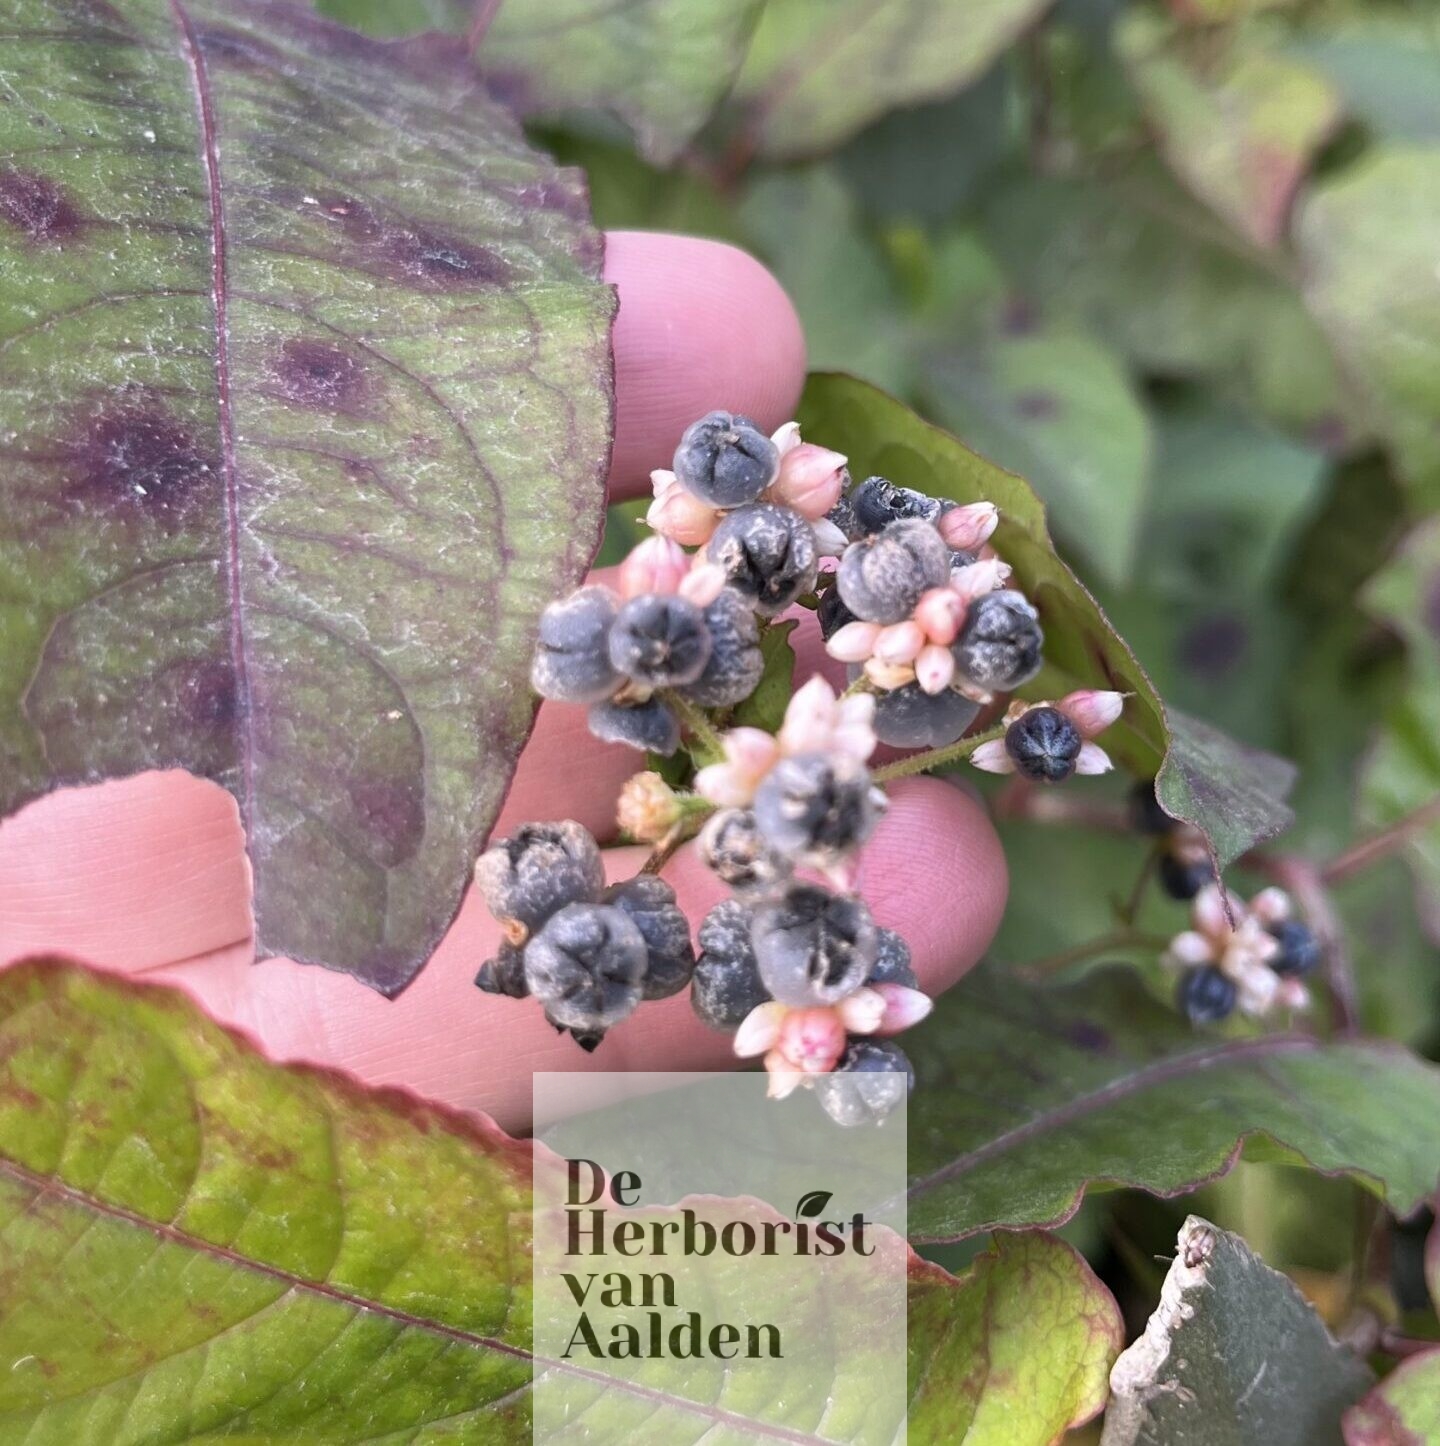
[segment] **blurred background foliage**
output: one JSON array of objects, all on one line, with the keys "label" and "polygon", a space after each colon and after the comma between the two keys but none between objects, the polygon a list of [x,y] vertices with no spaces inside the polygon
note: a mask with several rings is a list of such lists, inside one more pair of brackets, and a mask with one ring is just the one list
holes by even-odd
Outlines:
[{"label": "blurred background foliage", "polygon": [[[813,368],[847,370],[883,387],[1032,483],[1050,507],[1052,532],[1169,702],[1300,764],[1296,829],[1282,845],[1321,862],[1440,792],[1440,6],[1427,0],[602,0],[511,0],[479,18],[456,0],[322,0],[336,18],[394,35],[432,26],[472,33],[479,66],[528,116],[539,142],[587,172],[601,225],[679,230],[726,239],[758,253],[785,283],[805,322]],[[1140,1317],[1150,1306],[1178,1223],[1192,1203],[1296,1275],[1334,1319],[1362,1287],[1355,1249],[1370,1210],[1352,1185],[1254,1164],[1183,1206],[1124,1194],[1093,1197],[1069,1229]],[[1336,883],[1367,1026],[1440,1058],[1440,823],[1383,865]],[[1145,855],[1142,840],[1003,821],[1015,888],[997,954],[1028,961],[1106,932]],[[1180,926],[1177,906],[1152,899],[1139,922],[1166,934]],[[614,514],[609,554],[630,543],[634,507]],[[1414,1253],[1395,1246],[1388,1265],[1415,1275]],[[1415,1293],[1397,1274],[1392,1304]]]}]

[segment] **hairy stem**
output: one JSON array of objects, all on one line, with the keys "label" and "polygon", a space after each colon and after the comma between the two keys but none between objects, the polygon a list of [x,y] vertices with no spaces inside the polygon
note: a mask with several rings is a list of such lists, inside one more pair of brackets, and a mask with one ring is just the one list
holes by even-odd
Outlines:
[{"label": "hairy stem", "polygon": [[1405,844],[1413,835],[1432,823],[1440,823],[1440,795],[1436,795],[1394,823],[1353,845],[1322,866],[1320,873],[1323,883],[1334,884],[1361,872],[1388,857]]},{"label": "hairy stem", "polygon": [[965,760],[981,745],[1004,737],[1007,725],[1001,723],[988,730],[943,747],[914,754],[887,764],[874,771],[872,776],[876,782],[884,783],[898,778],[918,775],[949,764]]},{"label": "hairy stem", "polygon": [[685,731],[700,746],[690,749],[695,761],[702,766],[721,761],[725,755],[720,735],[705,712],[692,701],[673,690],[663,690],[659,695],[662,700],[678,717]]}]

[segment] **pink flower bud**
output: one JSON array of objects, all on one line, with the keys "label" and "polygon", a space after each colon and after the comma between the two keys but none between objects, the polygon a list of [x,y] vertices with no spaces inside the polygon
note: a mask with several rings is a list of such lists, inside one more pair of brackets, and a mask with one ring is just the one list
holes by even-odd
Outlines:
[{"label": "pink flower bud", "polygon": [[1291,977],[1282,979],[1276,993],[1275,1003],[1280,1007],[1301,1012],[1308,1008],[1310,1003],[1310,996],[1308,988],[1300,979]]},{"label": "pink flower bud", "polygon": [[926,643],[926,637],[919,624],[910,619],[882,628],[875,641],[874,656],[887,663],[900,664],[913,663]]},{"label": "pink flower bud", "polygon": [[875,686],[885,691],[890,691],[904,686],[915,680],[915,670],[909,664],[890,664],[872,656],[864,665],[865,676]]},{"label": "pink flower bud", "polygon": [[621,830],[635,840],[653,843],[662,839],[680,818],[680,809],[674,791],[658,773],[646,771],[632,776],[621,789],[617,805],[617,822]]},{"label": "pink flower bud", "polygon": [[[1225,940],[1231,932],[1231,923],[1226,911],[1225,898],[1218,884],[1213,883],[1203,886],[1193,900],[1191,911],[1192,924],[1196,930],[1214,940]],[[1236,899],[1233,903],[1237,924],[1243,910]]]},{"label": "pink flower bud", "polygon": [[933,1010],[933,1000],[921,991],[893,983],[871,986],[872,990],[881,995],[885,1006],[882,1019],[874,1032],[883,1035],[892,1035],[907,1029],[927,1017]]},{"label": "pink flower bud", "polygon": [[1097,744],[1088,741],[1083,743],[1076,758],[1075,771],[1077,775],[1097,775],[1107,773],[1113,769],[1113,762],[1105,751]]},{"label": "pink flower bud", "polygon": [[834,1068],[845,1048],[846,1032],[837,1010],[827,1007],[788,1010],[782,1022],[775,1050],[785,1062],[807,1074],[825,1073]]},{"label": "pink flower bud", "polygon": [[922,595],[912,615],[931,643],[947,646],[958,637],[966,612],[965,599],[950,587],[931,589]]},{"label": "pink flower bud", "polygon": [[786,1098],[805,1082],[806,1078],[805,1072],[792,1066],[779,1051],[773,1051],[765,1058],[765,1066],[768,1075],[767,1098],[779,1100]]},{"label": "pink flower bud", "polygon": [[771,436],[771,440],[782,459],[790,452],[801,445],[801,436],[800,427],[798,421],[790,420],[780,426]]},{"label": "pink flower bud", "polygon": [[921,650],[915,662],[916,681],[925,693],[933,696],[943,692],[952,682],[955,670],[955,662],[953,654],[949,648],[935,643],[929,643]]},{"label": "pink flower bud", "polygon": [[1196,966],[1213,962],[1215,957],[1213,941],[1205,935],[1193,930],[1188,930],[1172,937],[1166,952],[1166,962],[1178,967]]},{"label": "pink flower bud", "polygon": [[942,514],[937,525],[942,538],[952,550],[975,551],[991,537],[998,523],[998,510],[992,502],[978,502],[953,508]]},{"label": "pink flower bud", "polygon": [[778,477],[768,493],[771,501],[791,508],[812,522],[823,518],[838,501],[844,483],[846,456],[811,443],[799,443],[782,456]]},{"label": "pink flower bud", "polygon": [[1123,710],[1125,694],[1119,692],[1103,690],[1083,690],[1071,693],[1060,699],[1054,706],[1071,720],[1084,738],[1093,738],[1117,721]]},{"label": "pink flower bud", "polygon": [[678,591],[681,596],[701,608],[708,607],[720,594],[727,582],[727,578],[724,568],[717,564],[695,561],[679,584]]},{"label": "pink flower bud", "polygon": [[881,625],[857,621],[844,625],[835,632],[825,645],[826,652],[832,657],[845,662],[862,662],[874,654],[876,641],[881,631]]},{"label": "pink flower bud", "polygon": [[619,568],[619,589],[624,597],[630,598],[649,593],[674,594],[690,568],[690,558],[679,544],[664,536],[654,536],[644,540],[633,548]]},{"label": "pink flower bud", "polygon": [[954,569],[951,574],[951,588],[966,602],[990,593],[1003,586],[1010,574],[1010,567],[997,559],[986,559],[966,566]]},{"label": "pink flower bud", "polygon": [[1290,917],[1292,911],[1290,898],[1283,889],[1276,887],[1268,887],[1255,896],[1250,902],[1250,912],[1261,924],[1266,926],[1281,923]]},{"label": "pink flower bud", "polygon": [[1003,739],[995,739],[977,746],[968,758],[971,764],[980,770],[996,774],[1012,774],[1015,770],[1015,764],[1005,747]]},{"label": "pink flower bud", "polygon": [[773,1048],[780,1035],[782,1025],[789,1011],[784,1005],[774,1001],[769,1001],[754,1008],[743,1020],[733,1040],[733,1050],[738,1057],[748,1058],[764,1054]]},{"label": "pink flower bud", "polygon": [[875,988],[861,987],[837,1003],[835,1009],[845,1030],[857,1034],[870,1034],[879,1029],[886,1014],[886,997]]},{"label": "pink flower bud", "polygon": [[781,751],[790,756],[804,753],[828,751],[836,724],[839,720],[839,710],[835,693],[826,680],[818,676],[812,678],[793,695],[787,707],[778,740]]},{"label": "pink flower bud", "polygon": [[646,524],[656,532],[684,546],[700,546],[709,540],[718,525],[720,514],[695,497],[675,482],[657,496],[646,513]]}]

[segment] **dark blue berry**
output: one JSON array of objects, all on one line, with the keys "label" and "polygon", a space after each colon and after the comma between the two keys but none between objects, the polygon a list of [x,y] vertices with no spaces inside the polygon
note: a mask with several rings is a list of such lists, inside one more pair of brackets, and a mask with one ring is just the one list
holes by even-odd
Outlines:
[{"label": "dark blue berry", "polygon": [[519,999],[527,997],[529,992],[525,979],[523,949],[503,940],[496,957],[483,963],[475,979],[475,983],[483,992]]},{"label": "dark blue berry", "polygon": [[1158,875],[1162,888],[1169,897],[1182,902],[1191,900],[1207,885],[1214,881],[1214,872],[1211,863],[1205,859],[1184,859],[1171,852],[1163,852],[1159,858]]},{"label": "dark blue berry", "polygon": [[853,541],[863,535],[863,530],[860,526],[849,496],[842,496],[826,515],[826,519],[837,527],[846,538]]},{"label": "dark blue berry", "polygon": [[943,503],[912,489],[899,487],[880,476],[871,476],[855,487],[848,499],[861,535],[870,535],[881,531],[892,522],[907,519],[918,519],[932,523],[940,516]]},{"label": "dark blue berry", "polygon": [[711,639],[710,655],[700,676],[681,690],[686,697],[706,708],[731,706],[751,696],[763,675],[764,657],[759,644],[759,631],[754,610],[749,601],[733,588],[725,587],[703,612],[704,620]]},{"label": "dark blue berry", "polygon": [[911,749],[944,747],[962,737],[979,712],[979,704],[950,688],[936,695],[926,694],[915,682],[876,695],[874,726],[877,737],[881,742],[893,747]]},{"label": "dark blue berry", "polygon": [[706,1024],[715,1029],[736,1030],[752,1010],[771,998],[760,977],[751,937],[751,915],[747,905],[729,898],[712,908],[698,929],[699,955],[692,980],[691,1001],[694,1012]]},{"label": "dark blue berry", "polygon": [[1135,784],[1130,796],[1131,822],[1136,831],[1149,836],[1162,837],[1171,833],[1177,826],[1177,821],[1164,812],[1157,799],[1153,780],[1141,780]]},{"label": "dark blue berry", "polygon": [[908,618],[924,593],[949,581],[949,552],[933,525],[917,519],[906,519],[890,523],[884,530],[848,546],[837,569],[837,585],[845,604],[860,620],[890,625]]},{"label": "dark blue berry", "polygon": [[532,932],[564,905],[596,899],[605,883],[600,851],[592,835],[581,824],[568,820],[521,825],[510,837],[494,844],[476,861],[474,883],[496,920],[517,921]]},{"label": "dark blue berry", "polygon": [[607,700],[591,705],[587,713],[587,724],[592,735],[603,742],[622,744],[638,750],[668,757],[676,751],[680,742],[680,728],[672,712],[656,697],[640,703],[623,703],[613,700]]},{"label": "dark blue berry", "polygon": [[884,797],[872,784],[865,765],[843,756],[808,754],[782,759],[768,773],[756,793],[752,808],[759,831],[775,851],[800,862],[822,867],[834,861],[866,839],[883,811]]},{"label": "dark blue berry", "polygon": [[628,1016],[639,1003],[648,960],[646,940],[628,914],[616,906],[577,902],[557,911],[525,947],[526,980],[531,994],[544,1005],[547,1018],[554,1024],[584,1032],[603,1031]]},{"label": "dark blue berry", "polygon": [[817,618],[823,640],[828,641],[841,627],[858,620],[855,614],[845,605],[838,588],[832,584],[820,596],[817,608]]},{"label": "dark blue berry", "polygon": [[715,813],[706,823],[697,841],[697,847],[703,862],[731,889],[741,894],[760,895],[777,889],[787,883],[792,871],[792,863],[768,842],[759,829],[753,810],[732,808]]},{"label": "dark blue berry", "polygon": [[689,924],[677,902],[675,891],[666,881],[653,874],[642,874],[607,888],[601,900],[625,912],[639,930],[647,946],[647,962],[642,989],[643,999],[650,1000],[665,998],[677,993],[690,982],[695,966],[695,954],[691,939]]},{"label": "dark blue berry", "polygon": [[608,641],[610,660],[616,669],[634,681],[651,688],[666,688],[694,682],[702,673],[711,653],[711,639],[700,609],[686,599],[675,595],[645,594],[631,599],[620,608],[610,629]]},{"label": "dark blue berry", "polygon": [[911,963],[911,952],[903,937],[895,931],[885,928],[877,928],[878,951],[876,959],[866,980],[866,985],[883,984],[896,984],[914,989],[919,987],[919,982]]},{"label": "dark blue berry", "polygon": [[832,1072],[816,1077],[816,1093],[822,1107],[837,1124],[848,1127],[880,1123],[894,1111],[913,1089],[915,1080],[914,1070],[904,1052],[891,1041],[866,1038],[853,1038]]},{"label": "dark blue berry", "polygon": [[1214,965],[1186,968],[1179,981],[1176,994],[1178,1008],[1194,1024],[1216,1023],[1224,1019],[1234,1010],[1238,991],[1235,982]]},{"label": "dark blue berry", "polygon": [[1285,920],[1268,929],[1281,945],[1281,952],[1270,964],[1275,973],[1284,977],[1305,975],[1313,971],[1321,962],[1323,951],[1319,941],[1307,926],[1296,920]]},{"label": "dark blue berry", "polygon": [[789,508],[762,503],[740,508],[723,518],[704,550],[706,558],[723,568],[729,585],[752,600],[756,610],[770,617],[781,611],[814,586],[818,571],[818,557],[813,530],[807,520]]},{"label": "dark blue berry", "polygon": [[978,688],[1008,692],[1033,678],[1040,668],[1043,639],[1036,610],[1020,592],[1007,589],[986,594],[970,604],[962,631],[952,648],[960,673]]},{"label": "dark blue berry", "polygon": [[714,508],[729,509],[752,503],[775,481],[779,467],[779,454],[773,442],[748,417],[715,410],[686,428],[671,465],[677,478],[688,491]]},{"label": "dark blue berry", "polygon": [[1081,735],[1074,722],[1058,709],[1046,706],[1030,708],[1008,728],[1004,738],[1006,752],[1015,764],[1018,773],[1025,778],[1044,783],[1058,783],[1072,776],[1083,742]]},{"label": "dark blue berry", "polygon": [[614,594],[602,586],[588,586],[548,606],[540,617],[538,643],[531,670],[532,685],[539,696],[558,701],[586,703],[609,697],[623,681],[610,659],[607,639],[619,604]]},{"label": "dark blue berry", "polygon": [[879,953],[876,930],[867,907],[857,898],[833,895],[813,885],[795,885],[777,902],[756,909],[750,931],[761,980],[776,999],[793,1007],[834,1004],[864,983]]}]

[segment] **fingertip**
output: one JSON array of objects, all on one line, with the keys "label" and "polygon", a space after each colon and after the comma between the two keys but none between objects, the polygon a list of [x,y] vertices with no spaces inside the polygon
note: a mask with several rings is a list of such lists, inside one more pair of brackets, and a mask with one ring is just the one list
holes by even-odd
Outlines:
[{"label": "fingertip", "polygon": [[980,959],[998,931],[1008,895],[1008,872],[1003,848],[982,802],[941,777],[898,780],[890,789],[890,807],[861,856],[856,884],[880,924],[898,930],[910,946],[916,970],[927,992],[937,994],[950,987]]},{"label": "fingertip", "polygon": [[616,231],[607,234],[605,277],[618,287],[620,305],[614,331],[617,400],[616,431],[610,481],[615,500],[644,493],[651,469],[666,466],[684,428],[698,416],[717,408],[743,412],[770,430],[792,416],[805,380],[806,360],[803,332],[792,302],[773,275],[756,259],[734,246],[707,239],[672,234]]}]

